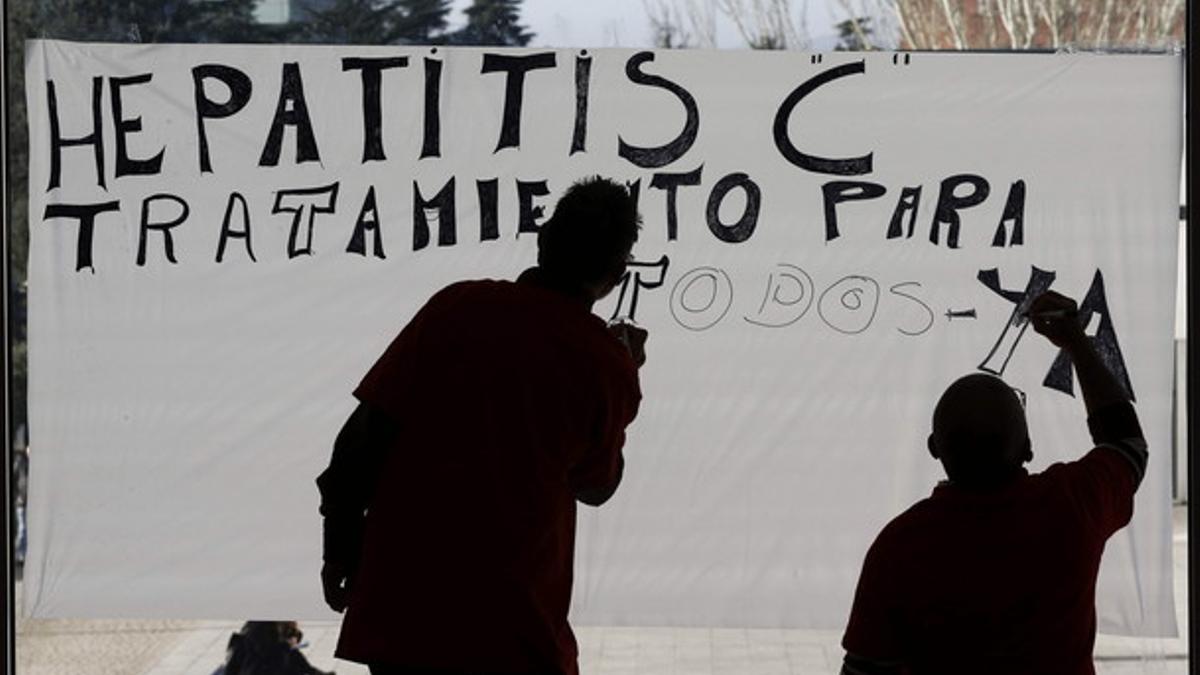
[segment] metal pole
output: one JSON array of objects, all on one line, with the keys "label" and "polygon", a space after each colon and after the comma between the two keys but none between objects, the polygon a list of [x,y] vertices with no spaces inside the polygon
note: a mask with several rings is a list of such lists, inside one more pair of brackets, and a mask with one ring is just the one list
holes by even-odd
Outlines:
[{"label": "metal pole", "polygon": [[1185,11],[1185,126],[1186,132],[1185,145],[1186,225],[1187,333],[1187,395],[1186,412],[1188,475],[1188,574],[1188,651],[1189,673],[1200,675],[1200,662],[1195,651],[1200,642],[1200,582],[1200,526],[1191,496],[1200,494],[1200,453],[1197,449],[1197,433],[1193,402],[1200,385],[1200,380],[1197,376],[1197,337],[1200,333],[1197,329],[1197,302],[1195,266],[1198,259],[1197,249],[1198,243],[1190,221],[1190,206],[1195,203],[1196,187],[1193,175],[1192,133],[1190,123],[1193,106],[1193,89],[1192,84],[1195,30],[1195,0],[1188,0]]},{"label": "metal pole", "polygon": [[3,391],[3,408],[0,413],[4,447],[3,494],[5,515],[3,529],[4,536],[5,614],[5,632],[3,654],[5,673],[11,675],[15,674],[15,583],[13,522],[14,506],[12,478],[13,461],[12,406],[12,350],[9,293],[11,289],[9,258],[9,183],[8,158],[11,147],[9,131],[8,50],[9,26],[8,5],[6,1],[0,0],[0,19],[4,23],[0,33],[0,80],[4,84],[0,89],[0,143],[3,147],[4,157],[0,170],[0,186],[3,208],[0,214],[0,268],[4,289],[0,296],[0,317],[4,342],[3,356],[4,368]]}]

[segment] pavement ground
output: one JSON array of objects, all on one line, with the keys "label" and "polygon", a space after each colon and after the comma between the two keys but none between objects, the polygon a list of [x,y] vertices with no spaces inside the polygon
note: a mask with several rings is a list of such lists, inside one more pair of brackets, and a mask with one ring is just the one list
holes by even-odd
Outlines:
[{"label": "pavement ground", "polygon": [[[803,675],[836,674],[841,662],[840,631],[787,630],[775,629],[594,627],[576,627],[581,652],[580,661],[582,675]],[[17,620],[17,675],[209,675],[222,663],[227,639],[243,621],[129,620]],[[1187,671],[1187,638],[1143,639],[1100,635],[1096,647],[1096,671],[1102,675],[1184,675]],[[338,622],[300,622],[307,644],[303,652],[316,667],[343,675],[367,675],[367,668],[333,658]],[[1176,610],[1182,637],[1187,635],[1187,507],[1176,507],[1174,515],[1174,569]]]}]

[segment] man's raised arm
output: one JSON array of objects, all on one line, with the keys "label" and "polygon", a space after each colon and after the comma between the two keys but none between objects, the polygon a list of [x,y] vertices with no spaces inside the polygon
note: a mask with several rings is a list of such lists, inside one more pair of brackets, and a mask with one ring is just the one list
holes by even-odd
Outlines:
[{"label": "man's raised arm", "polygon": [[1135,484],[1140,482],[1145,472],[1148,458],[1146,442],[1129,394],[1105,364],[1080,322],[1075,301],[1050,290],[1035,299],[1030,307],[1028,316],[1033,328],[1069,355],[1076,371],[1088,415],[1088,424],[1094,443],[1114,449],[1129,461],[1135,476]]}]

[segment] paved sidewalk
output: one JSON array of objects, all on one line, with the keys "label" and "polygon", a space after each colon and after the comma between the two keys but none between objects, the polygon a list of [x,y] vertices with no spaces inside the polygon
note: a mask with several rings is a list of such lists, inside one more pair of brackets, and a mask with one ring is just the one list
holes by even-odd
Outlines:
[{"label": "paved sidewalk", "polygon": [[[581,652],[581,671],[586,675],[813,675],[837,673],[842,658],[839,631],[581,627],[577,629]],[[228,636],[241,626],[239,621],[41,620],[17,620],[17,675],[210,675],[222,661]],[[1096,649],[1097,672],[1103,675],[1185,675],[1187,671],[1187,646],[1185,638],[1153,640],[1099,636]],[[305,654],[316,667],[343,675],[366,675],[366,668],[332,658],[338,627],[337,622],[301,622],[307,644]],[[1174,561],[1176,609],[1182,636],[1187,634],[1187,568],[1186,509],[1175,509]]]}]

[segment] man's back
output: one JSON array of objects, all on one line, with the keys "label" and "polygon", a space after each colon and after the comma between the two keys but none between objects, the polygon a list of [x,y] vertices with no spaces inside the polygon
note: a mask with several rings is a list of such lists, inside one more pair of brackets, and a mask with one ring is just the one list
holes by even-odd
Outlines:
[{"label": "man's back", "polygon": [[1091,659],[1095,630],[1094,596],[1096,575],[1106,539],[1131,519],[1136,477],[1129,460],[1113,447],[1099,447],[1077,462],[1053,465],[1041,474],[1023,475],[994,492],[972,492],[944,482],[927,498],[896,518],[882,531],[867,556],[844,644],[849,654],[894,655],[914,673],[985,673],[1069,675],[1094,672]]},{"label": "man's back", "polygon": [[369,509],[362,563],[352,588],[339,654],[362,661],[459,668],[529,670],[574,667],[575,647],[566,618],[571,586],[576,493],[613,486],[621,477],[624,428],[635,415],[639,396],[634,362],[597,317],[565,295],[525,282],[477,281],[454,284],[436,295],[395,340],[354,393],[362,401],[386,413],[395,422],[398,434]]}]

